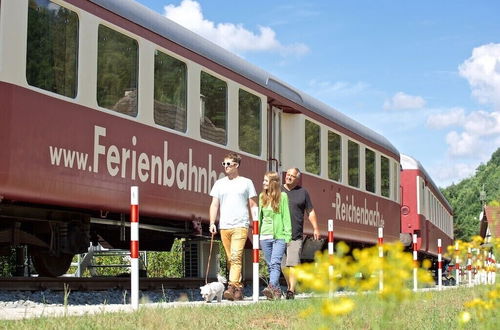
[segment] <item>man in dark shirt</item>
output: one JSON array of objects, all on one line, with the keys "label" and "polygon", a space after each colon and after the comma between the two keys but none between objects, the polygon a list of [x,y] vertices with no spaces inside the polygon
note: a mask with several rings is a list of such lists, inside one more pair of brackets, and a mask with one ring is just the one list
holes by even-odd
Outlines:
[{"label": "man in dark shirt", "polygon": [[282,266],[282,270],[288,285],[286,299],[294,299],[295,292],[296,278],[294,272],[294,267],[300,263],[300,258],[302,246],[303,238],[304,214],[307,214],[313,228],[313,233],[314,239],[319,239],[320,235],[317,223],[317,218],[310,198],[307,190],[298,185],[299,180],[301,173],[298,168],[292,168],[286,171],[285,183],[282,190],[287,193],[289,202],[289,207],[292,225],[292,241],[287,244],[286,258],[283,258]]}]

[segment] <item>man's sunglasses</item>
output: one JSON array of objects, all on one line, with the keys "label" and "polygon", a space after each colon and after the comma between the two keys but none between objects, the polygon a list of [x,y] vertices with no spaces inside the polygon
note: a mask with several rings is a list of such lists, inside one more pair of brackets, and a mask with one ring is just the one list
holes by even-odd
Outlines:
[{"label": "man's sunglasses", "polygon": [[222,165],[223,167],[235,165],[237,163],[231,162],[222,162]]}]

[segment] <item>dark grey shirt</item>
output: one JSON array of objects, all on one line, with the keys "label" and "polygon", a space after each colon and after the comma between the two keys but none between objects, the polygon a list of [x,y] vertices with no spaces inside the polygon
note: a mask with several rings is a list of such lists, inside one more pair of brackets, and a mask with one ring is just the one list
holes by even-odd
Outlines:
[{"label": "dark grey shirt", "polygon": [[303,239],[303,233],[304,215],[306,211],[308,212],[312,210],[313,206],[307,190],[300,186],[296,186],[296,187],[289,191],[283,185],[282,190],[288,195],[290,215],[291,216],[292,234],[292,240]]}]

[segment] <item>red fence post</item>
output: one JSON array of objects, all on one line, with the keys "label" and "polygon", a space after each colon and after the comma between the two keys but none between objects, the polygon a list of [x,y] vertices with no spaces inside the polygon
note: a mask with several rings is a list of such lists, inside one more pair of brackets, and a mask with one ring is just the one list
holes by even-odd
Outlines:
[{"label": "red fence post", "polygon": [[139,204],[138,202],[139,198],[138,193],[139,195],[138,186],[131,186],[131,199],[130,234],[131,239],[130,246],[131,268],[131,302],[133,309],[138,309],[139,301],[139,264],[138,260],[139,256]]},{"label": "red fence post", "polygon": [[414,286],[413,290],[416,291],[417,291],[418,286],[417,279],[418,258],[417,247],[417,235],[415,234],[413,234],[413,260],[414,264],[413,271],[413,278]]},{"label": "red fence post", "polygon": [[379,291],[382,292],[383,290],[384,285],[383,284],[383,229],[384,228],[380,227],[378,229],[378,246],[380,262],[379,282]]},{"label": "red fence post", "polygon": [[329,294],[331,298],[333,295],[333,286],[334,268],[333,264],[334,252],[334,242],[333,219],[328,219],[328,243],[329,265],[329,284],[330,282],[329,290]]},{"label": "red fence post", "polygon": [[253,245],[253,302],[257,302],[259,298],[259,226],[258,211],[258,207],[253,207],[251,211],[253,220],[252,223]]},{"label": "red fence post", "polygon": [[438,239],[437,247],[438,249],[438,290],[442,290],[442,243],[441,239]]}]

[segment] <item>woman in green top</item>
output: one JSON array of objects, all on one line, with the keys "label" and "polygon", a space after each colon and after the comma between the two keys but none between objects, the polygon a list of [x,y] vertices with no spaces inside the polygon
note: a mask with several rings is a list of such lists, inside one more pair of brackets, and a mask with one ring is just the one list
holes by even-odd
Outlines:
[{"label": "woman in green top", "polygon": [[286,249],[286,243],[291,240],[291,222],[288,204],[288,198],[286,193],[281,192],[279,175],[275,172],[267,172],[264,177],[263,186],[263,190],[259,197],[259,222],[260,244],[262,248],[268,268],[270,278],[268,287],[265,288],[262,293],[269,299],[277,299],[281,298],[281,291],[279,283],[279,279],[281,274],[281,262]]}]

